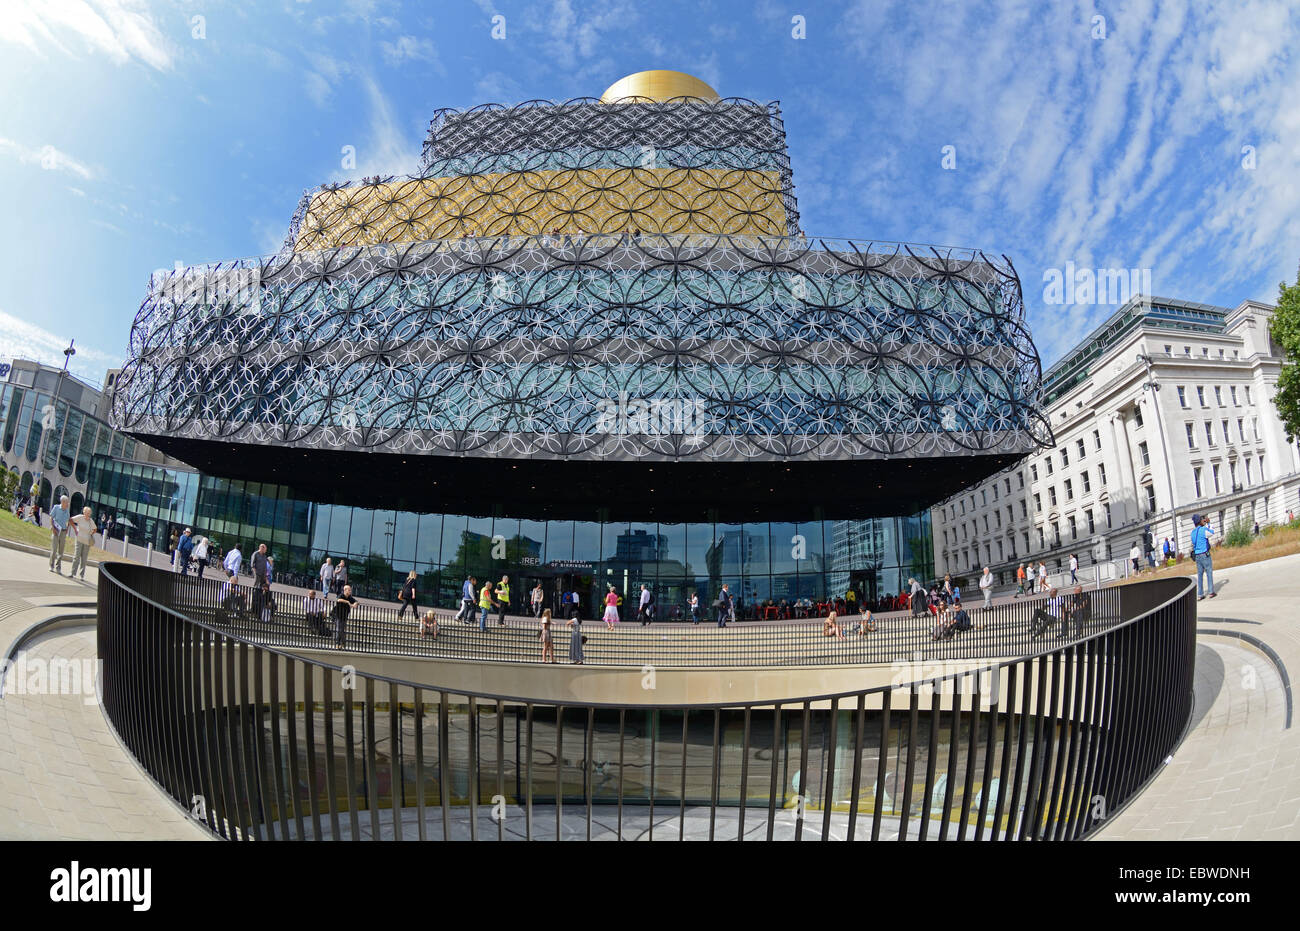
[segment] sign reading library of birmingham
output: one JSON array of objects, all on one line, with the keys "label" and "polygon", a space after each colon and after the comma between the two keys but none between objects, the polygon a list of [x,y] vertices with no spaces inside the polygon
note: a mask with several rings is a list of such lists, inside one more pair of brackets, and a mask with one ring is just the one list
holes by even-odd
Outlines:
[{"label": "sign reading library of birmingham", "polygon": [[614,460],[810,460],[1024,453],[1052,442],[1040,405],[1041,365],[1024,321],[1020,283],[1009,260],[971,250],[809,238],[800,229],[779,105],[699,96],[603,102],[591,98],[438,112],[417,174],[323,186],[305,194],[279,255],[175,271],[155,278],[132,326],[129,360],[113,405],[116,425],[135,434],[186,439],[379,452]]}]

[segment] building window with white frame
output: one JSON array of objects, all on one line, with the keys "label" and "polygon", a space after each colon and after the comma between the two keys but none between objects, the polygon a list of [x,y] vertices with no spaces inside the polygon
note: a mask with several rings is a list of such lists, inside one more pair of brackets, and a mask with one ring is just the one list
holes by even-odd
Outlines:
[{"label": "building window with white frame", "polygon": [[1061,450],[1062,467],[1066,469],[1069,465],[1068,452],[1068,448],[1063,446]]},{"label": "building window with white frame", "polygon": [[1195,494],[1198,498],[1202,496],[1202,471],[1201,467],[1194,467],[1193,472]]},{"label": "building window with white frame", "polygon": [[1217,406],[1223,407],[1224,405],[1221,386],[1216,385],[1214,390]]},{"label": "building window with white frame", "polygon": [[1112,529],[1112,513],[1111,506],[1108,502],[1103,505],[1107,529]]},{"label": "building window with white frame", "polygon": [[1081,474],[1082,485],[1083,493],[1086,494],[1090,492],[1091,488],[1089,474],[1087,470],[1084,470]]},{"label": "building window with white frame", "polygon": [[1078,538],[1076,517],[1072,515],[1067,518],[1068,522],[1070,537],[1071,541],[1075,541]]},{"label": "building window with white frame", "polygon": [[1220,465],[1216,463],[1212,467],[1213,482],[1216,495],[1221,493]]},{"label": "building window with white frame", "polygon": [[1204,426],[1206,437],[1208,447],[1215,447],[1215,442],[1213,432],[1213,426],[1212,422],[1205,422]]},{"label": "building window with white frame", "polygon": [[1086,458],[1086,445],[1083,439],[1078,439],[1077,444],[1078,458],[1081,460]]},{"label": "building window with white frame", "polygon": [[1177,392],[1180,408],[1188,408],[1185,386],[1179,385],[1177,388]]},{"label": "building window with white frame", "polygon": [[1100,432],[1100,430],[1094,430],[1093,432],[1094,446],[1095,450],[1100,451],[1102,447]]},{"label": "building window with white frame", "polygon": [[1204,388],[1203,386],[1197,386],[1196,390],[1197,392],[1198,402],[1201,407],[1205,407],[1208,406],[1205,401]]},{"label": "building window with white frame", "polygon": [[1231,443],[1229,423],[1229,420],[1225,419],[1220,423],[1222,424],[1224,441],[1225,445],[1230,445]]},{"label": "building window with white frame", "polygon": [[1252,405],[1251,387],[1247,384],[1244,388],[1245,402],[1248,407]]},{"label": "building window with white frame", "polygon": [[1048,490],[1049,498],[1049,506],[1053,508],[1057,507],[1057,495],[1055,486],[1049,486]]},{"label": "building window with white frame", "polygon": [[1088,534],[1091,535],[1095,534],[1095,523],[1094,514],[1092,509],[1086,509],[1085,514],[1088,527]]},{"label": "building window with white frame", "polygon": [[1233,406],[1238,406],[1238,395],[1237,386],[1233,385],[1234,386],[1230,386],[1230,395]]},{"label": "building window with white frame", "polygon": [[1065,499],[1069,501],[1073,500],[1073,491],[1072,480],[1066,479],[1064,483]]},{"label": "building window with white frame", "polygon": [[1252,468],[1252,460],[1249,456],[1245,458],[1245,464],[1246,480],[1248,485],[1253,483]]},{"label": "building window with white frame", "polygon": [[1134,410],[1134,416],[1135,426],[1140,428],[1144,425],[1142,411],[1140,405],[1135,405]]},{"label": "building window with white frame", "polygon": [[1156,495],[1152,484],[1145,485],[1145,490],[1147,501],[1147,510],[1153,514],[1157,511],[1156,502]]},{"label": "building window with white frame", "polygon": [[1042,509],[1041,504],[1041,499],[1039,494],[1035,493],[1033,496],[1035,508],[1035,513],[1041,513]]},{"label": "building window with white frame", "polygon": [[1196,449],[1196,442],[1194,426],[1192,422],[1186,422],[1185,425],[1188,447],[1190,449]]},{"label": "building window with white frame", "polygon": [[1246,443],[1246,437],[1244,429],[1244,418],[1238,418],[1237,422],[1238,426],[1239,436],[1241,442]]},{"label": "building window with white frame", "polygon": [[1143,466],[1150,466],[1150,460],[1147,443],[1144,441],[1139,444],[1139,450],[1141,461]]},{"label": "building window with white frame", "polygon": [[1099,484],[1104,487],[1107,484],[1106,475],[1105,463],[1098,463],[1097,467],[1098,471]]}]

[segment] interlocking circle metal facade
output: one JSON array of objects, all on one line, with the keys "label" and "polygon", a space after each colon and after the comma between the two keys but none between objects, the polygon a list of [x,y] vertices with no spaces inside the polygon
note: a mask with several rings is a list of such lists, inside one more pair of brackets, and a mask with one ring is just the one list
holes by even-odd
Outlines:
[{"label": "interlocking circle metal facade", "polygon": [[811,238],[801,234],[778,105],[693,99],[605,104],[591,99],[438,112],[418,175],[323,187],[305,194],[283,249],[276,256],[180,270],[155,277],[133,324],[129,359],[115,401],[116,424],[136,435],[331,450],[521,458],[719,462],[877,459],[1022,454],[1052,441],[1040,408],[1041,366],[1024,320],[1020,284],[1009,260],[973,250]]}]

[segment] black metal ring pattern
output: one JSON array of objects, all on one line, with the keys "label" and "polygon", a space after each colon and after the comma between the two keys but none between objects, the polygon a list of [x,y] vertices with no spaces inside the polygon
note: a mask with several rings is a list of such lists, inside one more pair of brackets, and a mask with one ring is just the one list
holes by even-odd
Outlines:
[{"label": "black metal ring pattern", "polygon": [[177,271],[155,279],[132,327],[130,353],[114,403],[115,425],[133,433],[315,448],[482,456],[715,461],[878,458],[1024,453],[1053,443],[1041,406],[1041,364],[1025,326],[1019,281],[1009,260],[962,249],[778,237],[600,235],[425,242],[292,253]]}]

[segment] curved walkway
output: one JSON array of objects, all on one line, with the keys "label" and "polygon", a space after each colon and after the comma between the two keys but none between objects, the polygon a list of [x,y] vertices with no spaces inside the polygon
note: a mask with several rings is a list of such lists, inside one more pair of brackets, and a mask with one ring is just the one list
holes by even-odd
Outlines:
[{"label": "curved walkway", "polygon": [[[1300,726],[1286,727],[1286,692],[1273,661],[1240,639],[1201,634],[1198,643],[1193,724],[1184,742],[1163,771],[1134,802],[1097,835],[1102,840],[1300,840]],[[1217,597],[1200,602],[1199,629],[1239,629],[1268,644],[1280,657],[1293,681],[1300,672],[1300,637],[1295,606],[1300,596],[1300,554],[1216,572]]]},{"label": "curved walkway", "polygon": [[[11,672],[0,710],[0,814],[0,840],[188,840],[207,839],[209,835],[168,800],[116,739],[92,694],[27,694]],[[0,647],[5,652],[23,630],[51,616],[85,610],[56,606],[94,601],[93,586],[52,575],[45,558],[0,548]],[[46,669],[52,661],[72,663],[80,670],[97,655],[92,615],[84,626],[56,629],[36,637],[26,648],[29,675],[38,665]]]}]

